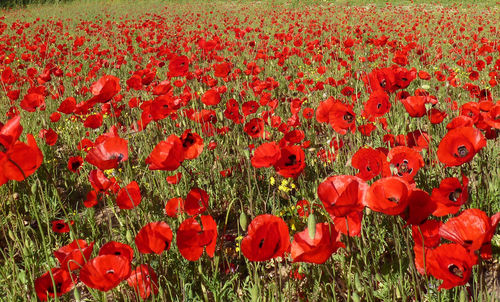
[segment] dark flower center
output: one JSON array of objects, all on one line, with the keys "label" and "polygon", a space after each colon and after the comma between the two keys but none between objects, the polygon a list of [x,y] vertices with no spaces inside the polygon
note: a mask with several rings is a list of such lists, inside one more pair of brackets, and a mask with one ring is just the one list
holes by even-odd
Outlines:
[{"label": "dark flower center", "polygon": [[399,171],[403,173],[407,172],[408,170],[408,161],[406,160],[404,160],[402,164],[399,167]]},{"label": "dark flower center", "polygon": [[65,224],[61,223],[57,223],[56,225],[56,229],[58,229],[59,230],[64,228],[65,226]]},{"label": "dark flower center", "polygon": [[262,247],[264,243],[264,239],[263,237],[259,243],[259,248],[263,248]]},{"label": "dark flower center", "polygon": [[392,202],[396,203],[400,202],[398,201],[400,200],[395,197],[391,197],[387,198],[387,199]]},{"label": "dark flower center", "polygon": [[449,200],[454,201],[452,202],[456,202],[460,196],[462,192],[462,189],[458,188],[455,191],[451,192],[450,192],[449,196]]},{"label": "dark flower center", "polygon": [[296,163],[297,165],[297,160],[296,155],[292,154],[293,155],[288,156],[288,161],[284,164],[286,167],[295,165]]},{"label": "dark flower center", "polygon": [[71,167],[73,171],[79,170],[78,169],[81,165],[82,164],[78,161],[76,161],[72,163],[71,166]]},{"label": "dark flower center", "polygon": [[376,107],[378,108],[376,109],[380,109],[382,106],[381,102],[380,104],[379,102]]},{"label": "dark flower center", "polygon": [[386,84],[386,80],[384,78],[381,82],[380,80],[380,86],[383,88],[385,88]]},{"label": "dark flower center", "polygon": [[195,141],[194,138],[194,137],[190,132],[183,141],[183,148],[187,148],[193,145]]},{"label": "dark flower center", "polygon": [[114,255],[120,256],[121,254],[121,252],[120,251],[116,251],[115,250]]},{"label": "dark flower center", "polygon": [[353,115],[348,112],[346,112],[343,117],[343,119],[349,123],[351,123],[353,121],[354,117]]},{"label": "dark flower center", "polygon": [[116,272],[112,269],[110,269],[106,271],[106,274],[113,274]]},{"label": "dark flower center", "polygon": [[463,158],[467,156],[469,152],[469,151],[465,146],[461,146],[457,148],[457,152],[459,153],[455,154],[455,157],[458,157]]},{"label": "dark flower center", "polygon": [[50,294],[59,293],[61,293],[62,286],[62,282],[56,282],[55,290],[54,292],[54,287],[50,286],[51,287],[47,288],[47,292]]},{"label": "dark flower center", "polygon": [[0,144],[0,152],[4,152],[4,154],[7,150],[7,148],[2,144]]},{"label": "dark flower center", "polygon": [[456,276],[460,278],[463,278],[463,271],[459,269],[459,267],[454,264],[452,264],[448,266],[448,268],[449,272]]},{"label": "dark flower center", "polygon": [[401,164],[396,164],[396,166],[398,169],[398,176],[402,177],[405,173],[411,174],[413,170],[414,169],[410,168],[409,169],[408,162],[405,158]]},{"label": "dark flower center", "polygon": [[123,160],[124,156],[123,154],[119,153],[118,155],[114,154],[111,157],[111,159],[115,159],[117,162],[121,162]]}]

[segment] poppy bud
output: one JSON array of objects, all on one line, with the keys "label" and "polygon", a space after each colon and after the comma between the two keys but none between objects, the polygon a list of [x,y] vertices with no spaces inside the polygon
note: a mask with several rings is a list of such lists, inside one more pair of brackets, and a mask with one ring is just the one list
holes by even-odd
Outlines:
[{"label": "poppy bud", "polygon": [[242,231],[246,231],[247,227],[247,217],[245,213],[243,211],[240,215],[239,220],[240,226],[242,229]]},{"label": "poppy bud", "polygon": [[316,220],[314,214],[311,213],[308,217],[308,224],[309,236],[312,240],[313,239],[315,238],[316,230]]}]

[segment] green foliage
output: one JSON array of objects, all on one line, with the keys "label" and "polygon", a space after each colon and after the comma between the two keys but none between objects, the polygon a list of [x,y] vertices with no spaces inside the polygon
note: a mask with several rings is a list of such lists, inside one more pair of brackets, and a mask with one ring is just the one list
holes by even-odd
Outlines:
[{"label": "green foliage", "polygon": [[[307,168],[297,180],[287,180],[277,175],[272,169],[255,169],[250,164],[249,143],[260,144],[264,139],[251,140],[241,128],[236,126],[228,135],[219,137],[216,152],[205,151],[199,159],[183,163],[181,182],[175,186],[167,184],[164,178],[174,173],[148,170],[144,162],[156,143],[173,133],[180,135],[185,128],[202,134],[201,124],[182,118],[178,127],[169,119],[157,122],[161,131],[150,125],[147,131],[139,133],[121,131],[120,135],[130,141],[129,160],[122,167],[105,173],[125,184],[133,180],[139,180],[144,201],[133,211],[117,209],[113,196],[106,196],[96,207],[87,209],[82,204],[90,188],[87,177],[92,167],[86,163],[77,175],[66,168],[68,157],[76,154],[85,156],[76,146],[88,131],[90,139],[94,139],[103,131],[89,131],[81,125],[65,117],[54,126],[59,135],[57,144],[51,147],[38,140],[44,156],[42,167],[25,181],[8,183],[0,188],[0,291],[8,301],[35,300],[34,280],[49,269],[58,265],[52,251],[78,238],[96,242],[94,255],[100,246],[111,240],[127,243],[135,248],[135,264],[150,264],[159,276],[159,292],[151,301],[410,301],[458,301],[465,293],[465,286],[443,291],[437,291],[440,281],[419,274],[415,268],[411,243],[411,228],[404,226],[400,218],[365,212],[361,237],[343,237],[346,247],[335,254],[323,265],[293,263],[283,258],[260,263],[248,262],[240,252],[241,239],[253,217],[265,212],[281,216],[290,226],[292,235],[308,227],[313,238],[315,222],[330,221],[329,215],[320,207],[308,217],[298,217],[295,205],[298,200],[305,199],[318,203],[316,192],[319,183],[329,176],[357,173],[348,163],[359,146],[383,146],[383,131],[378,127],[370,139],[358,133],[341,137],[328,125],[309,122],[305,135],[312,143],[307,150]],[[223,13],[231,18],[252,9],[263,18],[281,4],[278,0],[260,3],[223,1],[196,5],[188,1],[99,1],[14,0],[1,2],[1,6],[10,8],[28,5],[27,9],[7,11],[5,22],[62,19],[70,36],[87,36],[89,50],[98,44],[111,48],[117,43],[113,35],[89,35],[78,27],[83,21],[93,20],[99,25],[125,20],[144,23],[160,19],[169,24],[189,14],[216,12],[209,21],[222,27],[227,21]],[[218,247],[213,259],[205,255],[197,262],[189,262],[182,257],[172,241],[172,249],[160,255],[139,255],[134,243],[135,234],[147,222],[165,220],[175,231],[187,215],[171,219],[164,215],[165,202],[173,197],[184,196],[193,185],[204,188],[210,196],[210,210],[218,225]],[[421,170],[415,180],[420,188],[429,192],[445,177],[458,176],[462,171],[471,177],[469,207],[477,207],[490,214],[500,211],[499,143],[492,142],[468,165],[459,170],[444,169],[438,165]],[[389,126],[396,135],[419,129],[428,131],[433,136],[427,161],[437,161],[435,154],[439,140],[446,130],[444,125],[432,126],[425,117],[419,120],[411,119],[400,104],[396,104],[387,117]],[[67,300],[98,301],[136,301],[127,284],[123,282],[118,288],[104,294],[81,286],[62,298]],[[488,267],[475,268],[472,284],[473,300],[491,300],[495,298],[486,288],[483,273],[498,266],[500,238],[497,234],[493,241],[494,260],[487,263]],[[353,0],[349,1],[296,1],[290,6],[283,4],[291,14],[298,10],[310,11],[319,24],[335,16],[319,14],[324,8],[309,5],[362,5],[368,1]],[[58,101],[47,101],[47,110],[31,115],[23,112],[23,136],[49,126],[48,115],[58,107]],[[293,96],[275,62],[270,62],[259,78],[273,77],[281,82],[273,97],[282,98]],[[140,117],[140,109],[126,108],[119,117],[106,116],[101,129],[107,129],[118,122],[129,126]],[[346,146],[338,152],[334,161],[321,161],[316,155],[320,149],[330,149],[329,140],[343,138]],[[121,80],[122,90],[136,63],[129,52],[124,58],[131,63],[121,70],[105,66],[100,73],[117,75]],[[307,77],[316,77],[315,67],[304,64],[299,58],[291,58],[287,66],[294,77],[299,70]],[[323,92],[310,94],[305,105],[315,108],[325,95],[340,96],[340,87],[328,87]],[[429,91],[442,99],[450,97],[461,104],[470,100],[469,96],[446,89],[438,90],[428,87]],[[91,85],[95,78],[74,85],[71,78],[62,77],[61,82],[67,88],[61,99],[75,95],[75,90]],[[50,222],[57,219],[74,220],[68,234],[54,234]],[[253,61],[255,54],[244,53],[234,59],[235,67],[244,69],[244,61]],[[392,9],[373,12],[385,18],[401,19]],[[365,91],[362,81],[350,78],[347,84],[357,91]],[[152,96],[144,91],[131,91],[125,102],[133,96],[147,100]],[[336,78],[341,78],[347,70],[335,67],[328,71]],[[199,95],[208,88],[201,83],[193,83],[191,89]],[[93,66],[80,56],[84,78]],[[368,71],[381,61],[356,65],[356,69]],[[435,22],[444,11],[418,10],[421,15],[428,11]],[[276,113],[281,116],[289,116],[289,106],[279,106]],[[231,177],[223,178],[219,171],[234,167]],[[276,31],[268,21],[263,27],[271,37]],[[423,86],[417,78],[407,90],[412,91]],[[167,67],[158,69],[157,79],[165,79]],[[486,14],[484,10],[474,8],[469,11],[471,16]],[[0,112],[2,122],[9,107],[1,103]],[[417,58],[412,58],[411,66],[424,69]],[[237,93],[242,89],[243,83],[230,83]],[[223,118],[222,112],[217,113],[224,126],[234,126]],[[354,25],[361,23],[346,13],[345,18]],[[359,56],[369,56],[369,49],[359,49]],[[331,37],[328,31],[317,38],[325,41]],[[198,24],[186,25],[188,31],[195,32]],[[459,69],[453,60],[442,62]],[[208,63],[200,61],[200,68],[210,67]],[[200,109],[193,100],[189,108]],[[144,53],[142,65],[151,55]],[[224,235],[235,237],[234,241],[224,239]],[[0,100],[7,100],[1,88]],[[340,33],[340,38],[346,38],[350,33]],[[139,49],[135,34],[133,45]],[[226,50],[221,55],[230,56],[231,52]],[[52,24],[46,26],[51,31],[56,27]],[[487,33],[489,39],[495,39],[494,34]],[[355,111],[361,112],[361,101]],[[409,12],[399,7],[398,13]],[[9,27],[8,34],[16,34]],[[424,37],[421,43],[430,43]],[[374,1],[382,6],[384,1]]]}]

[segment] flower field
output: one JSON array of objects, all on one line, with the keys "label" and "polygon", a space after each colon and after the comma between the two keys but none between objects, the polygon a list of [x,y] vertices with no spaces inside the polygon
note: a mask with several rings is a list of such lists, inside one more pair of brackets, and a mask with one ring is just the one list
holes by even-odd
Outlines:
[{"label": "flower field", "polygon": [[5,10],[0,14],[0,301],[343,301],[500,301],[500,235],[496,232],[500,219],[500,23],[500,7],[493,2],[479,4],[351,3],[347,1],[273,2],[86,0]]}]

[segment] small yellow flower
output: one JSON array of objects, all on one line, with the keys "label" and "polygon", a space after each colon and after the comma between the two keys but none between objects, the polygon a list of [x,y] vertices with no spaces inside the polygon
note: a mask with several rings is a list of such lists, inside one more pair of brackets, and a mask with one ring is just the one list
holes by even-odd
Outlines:
[{"label": "small yellow flower", "polygon": [[273,186],[275,183],[275,178],[271,176],[269,180],[269,183]]},{"label": "small yellow flower", "polygon": [[109,177],[110,175],[114,175],[115,170],[113,169],[107,169],[109,170],[104,170],[104,173],[107,174],[105,175]]}]

